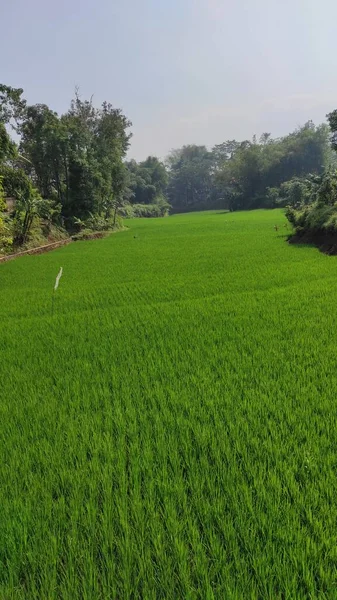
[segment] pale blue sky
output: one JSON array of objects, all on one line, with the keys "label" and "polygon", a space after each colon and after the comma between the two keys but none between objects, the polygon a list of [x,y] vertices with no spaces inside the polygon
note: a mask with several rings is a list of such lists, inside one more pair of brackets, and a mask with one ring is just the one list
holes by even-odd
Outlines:
[{"label": "pale blue sky", "polygon": [[231,138],[244,139],[267,130],[276,136],[285,134],[310,118],[318,123],[323,121],[327,112],[337,107],[337,0],[96,0],[0,0],[2,28],[0,39],[0,82],[24,88],[28,103],[42,102],[59,112],[67,110],[76,83],[85,98],[93,94],[96,104],[106,100],[123,109],[133,123],[133,137],[130,156],[141,159],[152,153],[163,157],[173,148],[189,143],[212,145]]}]

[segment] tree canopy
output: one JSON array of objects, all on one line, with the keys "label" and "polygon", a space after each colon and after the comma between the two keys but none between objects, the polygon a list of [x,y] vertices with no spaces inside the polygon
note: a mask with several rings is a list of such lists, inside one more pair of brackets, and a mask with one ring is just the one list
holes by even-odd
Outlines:
[{"label": "tree canopy", "polygon": [[[97,215],[103,219],[108,226],[110,218],[116,219],[116,207],[122,204],[127,184],[127,171],[125,160],[131,137],[129,130],[131,123],[121,110],[104,101],[99,108],[94,107],[92,100],[83,100],[77,90],[66,114],[59,115],[44,104],[28,105],[22,97],[23,90],[0,85],[0,174],[2,178],[2,196],[14,196],[16,208],[11,220],[6,216],[7,223],[12,232],[13,243],[25,243],[35,217],[46,218],[46,202],[49,203],[49,214],[59,218],[59,223],[71,229],[78,223]],[[6,128],[11,126],[15,129],[19,137],[18,145],[12,141]]]},{"label": "tree canopy", "polygon": [[186,146],[171,153],[167,161],[169,173],[168,196],[174,210],[198,210],[208,208],[225,208],[232,210],[272,206],[269,188],[279,187],[283,183],[295,176],[302,177],[310,173],[321,173],[331,157],[329,149],[329,129],[325,124],[317,127],[311,121],[287,136],[273,140],[269,133],[265,133],[257,140],[238,142],[232,139],[215,146],[209,152],[205,146]]},{"label": "tree canopy", "polygon": [[128,185],[130,192],[130,198],[132,203],[139,204],[151,204],[157,199],[165,195],[168,181],[168,176],[167,171],[164,165],[157,157],[150,156],[144,161],[137,163],[134,159],[125,164],[129,173]]},{"label": "tree canopy", "polygon": [[60,117],[45,105],[27,106],[24,120],[20,126],[21,140],[19,148],[21,154],[26,160],[24,168],[35,182],[43,197],[56,199],[61,203],[63,215],[67,218],[74,216],[84,218],[91,213],[104,211],[108,216],[113,205],[114,198],[122,194],[125,180],[125,167],[123,161],[129,146],[130,135],[127,131],[131,124],[119,109],[113,108],[111,104],[104,102],[98,110],[94,107],[91,100],[83,100],[77,92],[68,112]]}]

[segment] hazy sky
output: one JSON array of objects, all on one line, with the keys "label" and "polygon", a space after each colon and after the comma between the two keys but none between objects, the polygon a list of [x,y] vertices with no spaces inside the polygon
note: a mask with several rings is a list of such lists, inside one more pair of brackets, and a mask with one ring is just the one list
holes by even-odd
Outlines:
[{"label": "hazy sky", "polygon": [[75,85],[79,85],[83,98],[94,94],[94,102],[98,104],[105,100],[122,109],[133,122],[133,137],[130,156],[140,160],[152,153],[164,157],[173,148],[189,143],[212,145],[228,139],[247,139],[266,130],[276,136],[287,133],[310,118],[318,123],[323,121],[327,112],[337,107],[337,0],[95,0],[1,0],[0,81],[16,87],[23,87],[29,103],[45,103],[58,112],[65,111],[68,107]]}]

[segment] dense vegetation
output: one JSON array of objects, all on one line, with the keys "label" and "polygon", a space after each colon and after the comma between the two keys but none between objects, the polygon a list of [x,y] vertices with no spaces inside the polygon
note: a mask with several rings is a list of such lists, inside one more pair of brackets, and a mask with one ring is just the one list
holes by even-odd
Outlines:
[{"label": "dense vegetation", "polygon": [[321,173],[326,165],[331,163],[332,159],[329,143],[329,129],[325,124],[317,127],[309,121],[304,127],[281,139],[272,139],[269,134],[263,134],[259,140],[239,142],[232,140],[216,146],[209,152],[205,146],[186,146],[179,150],[172,152],[168,160],[169,172],[168,197],[175,211],[181,211],[212,208],[226,208],[233,211],[261,207],[273,208],[277,205],[275,191],[281,184],[296,176],[302,177],[310,173],[317,174]]},{"label": "dense vegetation", "polygon": [[[121,111],[104,102],[99,109],[94,108],[92,101],[83,101],[77,92],[67,113],[60,116],[42,104],[27,106],[22,97],[22,90],[0,85],[0,170],[2,195],[15,198],[15,208],[12,214],[3,216],[1,222],[2,234],[2,245],[15,246],[24,244],[31,234],[33,226],[50,228],[52,224],[71,230],[88,226],[94,229],[104,229],[116,224],[118,206],[122,205],[126,184],[126,169],[124,161],[130,138],[128,131],[130,123]],[[5,125],[14,127],[20,139],[18,146],[11,141]]]},{"label": "dense vegetation", "polygon": [[256,136],[252,141],[239,142],[231,140],[215,146],[209,151],[205,146],[189,145],[171,152],[166,161],[165,166],[154,157],[150,157],[145,161],[138,164],[134,161],[127,163],[129,174],[132,203],[151,205],[165,198],[165,194],[174,212],[184,212],[192,210],[203,210],[211,208],[221,208],[233,211],[260,207],[273,208],[281,203],[277,188],[294,177],[303,178],[311,173],[318,175],[334,161],[329,142],[329,129],[327,125],[315,126],[311,121],[291,134],[280,139],[273,139],[265,132],[257,142]]},{"label": "dense vegetation", "polygon": [[[282,226],[285,217],[278,210],[229,213],[200,213],[155,220],[132,220],[128,231],[94,242],[86,242],[37,257],[28,257],[1,265],[0,301],[2,308],[0,331],[3,352],[0,364],[1,395],[0,480],[0,598],[20,600],[163,598],[167,599],[336,598],[336,456],[337,434],[334,409],[337,392],[335,327],[337,283],[334,260],[306,247],[290,247],[272,225]],[[61,264],[63,275],[52,306],[52,287]]]},{"label": "dense vegetation", "polygon": [[[23,98],[23,90],[0,84],[0,253],[24,245],[33,237],[57,237],[76,230],[102,230],[117,226],[118,216],[131,217],[166,216],[170,210],[177,212],[215,208],[233,210],[286,205],[288,200],[287,182],[293,180],[309,186],[302,181],[312,175],[318,179],[327,168],[336,162],[332,155],[329,140],[329,128],[325,125],[316,127],[311,121],[289,135],[279,139],[272,139],[269,133],[241,142],[230,140],[215,146],[210,150],[203,146],[189,145],[171,152],[164,163],[153,155],[141,162],[125,160],[131,137],[129,130],[131,123],[121,111],[105,101],[100,108],[95,108],[91,100],[82,100],[77,90],[68,111],[60,116],[44,104],[28,105]],[[5,197],[14,198],[16,207],[6,211]],[[8,132],[11,128],[15,130],[18,142],[14,143]]]},{"label": "dense vegetation", "polygon": [[[335,253],[337,252],[337,175],[336,164],[328,166],[321,175],[313,175],[300,179],[294,179],[283,185],[279,191],[279,195],[283,198],[287,208],[287,217],[294,226],[299,238],[321,245],[324,250]],[[328,115],[331,133],[332,150],[337,151],[337,110]]]},{"label": "dense vegetation", "polygon": [[166,195],[168,180],[168,172],[163,163],[156,157],[149,156],[145,161],[138,163],[134,160],[126,163],[127,173],[127,189],[126,194],[129,200],[125,207],[126,215],[131,216],[166,216],[170,207]]}]

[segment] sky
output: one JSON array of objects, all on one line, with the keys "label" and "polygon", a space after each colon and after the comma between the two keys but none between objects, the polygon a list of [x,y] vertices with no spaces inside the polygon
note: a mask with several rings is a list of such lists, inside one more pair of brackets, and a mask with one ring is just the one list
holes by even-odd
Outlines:
[{"label": "sky", "polygon": [[75,86],[79,86],[83,99],[93,95],[93,102],[98,105],[105,100],[122,109],[132,122],[133,135],[129,156],[139,161],[153,154],[164,159],[171,149],[187,144],[204,144],[209,147],[229,139],[249,139],[255,134],[270,132],[275,137],[287,134],[311,118],[317,125],[324,121],[326,113],[337,108],[337,0],[95,0],[0,0],[2,28],[0,39],[0,82],[22,88],[29,104],[44,103],[60,113],[67,111]]}]

